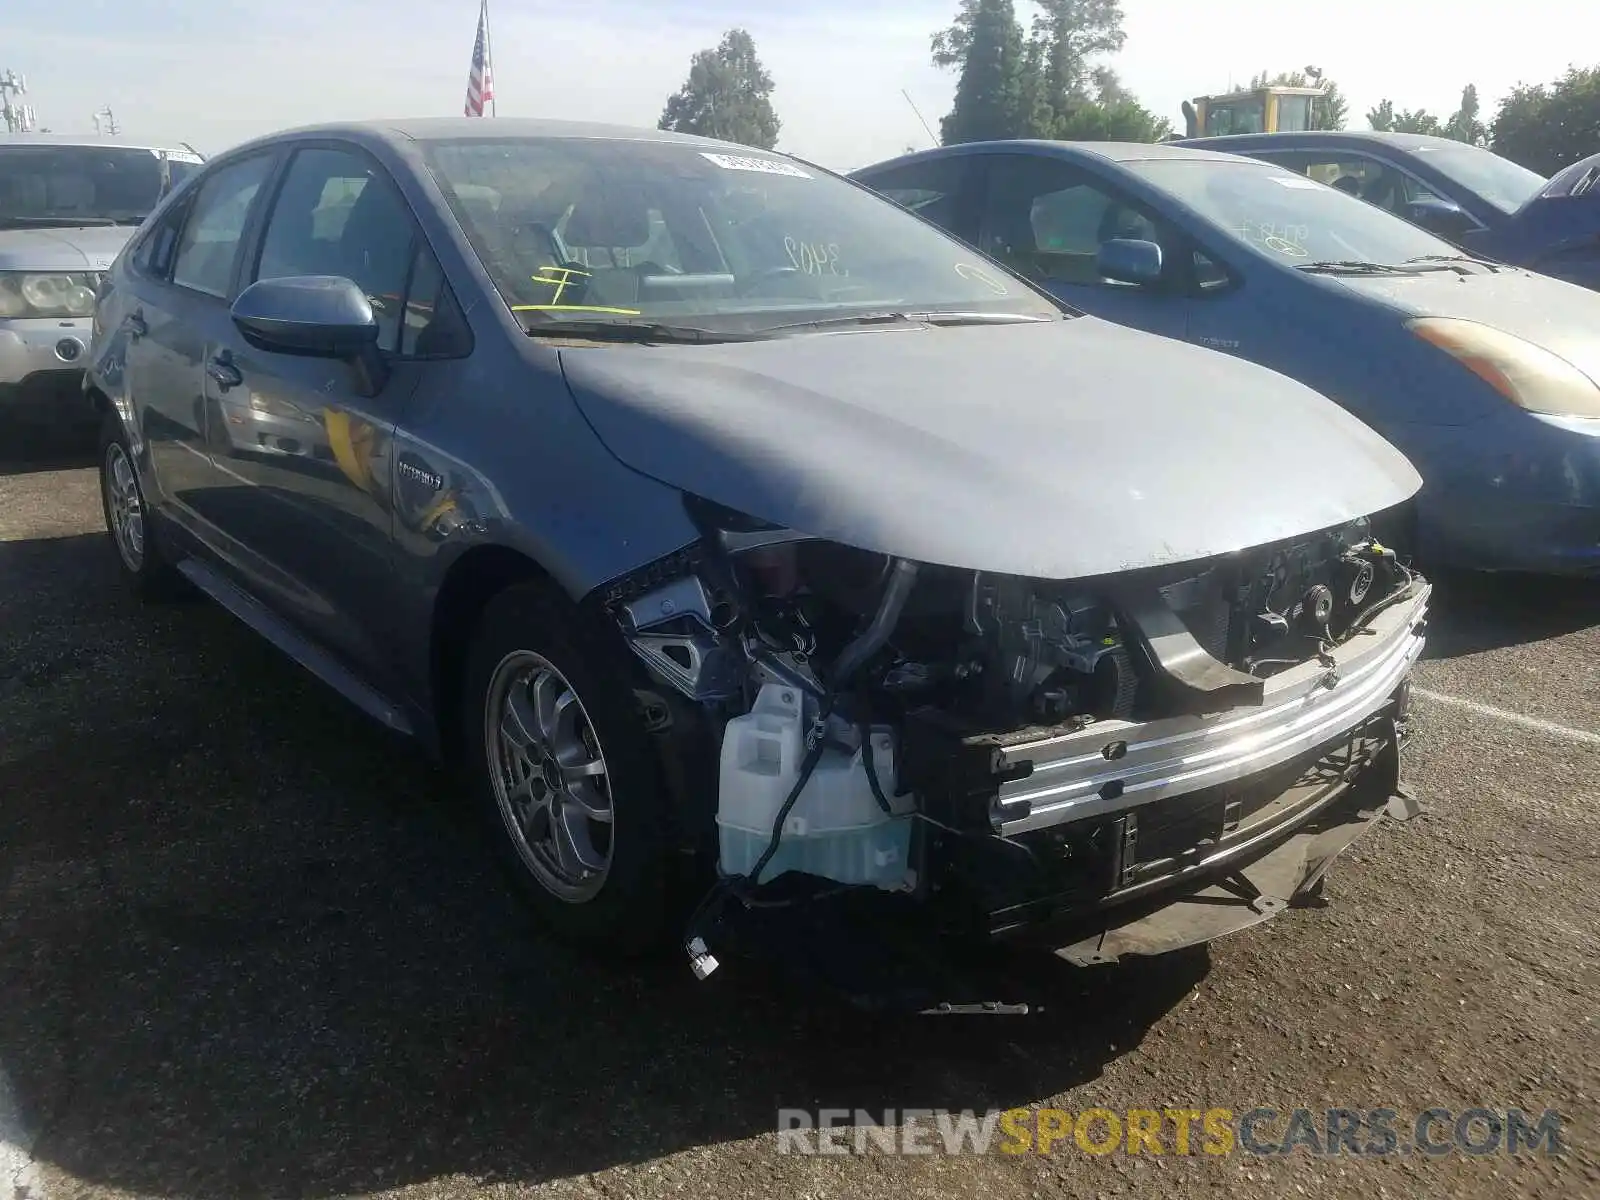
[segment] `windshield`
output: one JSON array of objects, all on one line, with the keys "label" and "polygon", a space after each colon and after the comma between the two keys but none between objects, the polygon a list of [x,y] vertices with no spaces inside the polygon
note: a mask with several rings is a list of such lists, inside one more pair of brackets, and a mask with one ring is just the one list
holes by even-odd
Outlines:
[{"label": "windshield", "polygon": [[165,162],[159,151],[141,148],[23,144],[0,146],[0,228],[34,225],[137,223],[143,220],[163,193],[163,169],[169,167],[173,186],[199,168],[198,160]]},{"label": "windshield", "polygon": [[1260,97],[1226,102],[1208,104],[1205,121],[1205,135],[1218,136],[1238,134],[1259,133],[1265,130],[1265,103]]},{"label": "windshield", "polygon": [[1304,176],[1268,164],[1221,161],[1171,160],[1128,163],[1130,168],[1190,207],[1232,238],[1291,265],[1336,261],[1397,265],[1432,255],[1459,255],[1458,249],[1384,210]]},{"label": "windshield", "polygon": [[1280,95],[1277,99],[1277,124],[1276,128],[1278,132],[1296,132],[1310,129],[1312,97],[1304,95]]},{"label": "windshield", "polygon": [[1419,159],[1507,215],[1514,213],[1548,182],[1546,178],[1482,148],[1462,144],[1453,146],[1420,146],[1411,148]]},{"label": "windshield", "polygon": [[1061,310],[953,239],[863,188],[771,154],[710,151],[674,142],[582,139],[495,139],[433,142],[425,153],[453,211],[505,300],[530,328],[553,319],[642,320],[753,332],[802,321],[889,312],[956,312],[1060,318]]}]

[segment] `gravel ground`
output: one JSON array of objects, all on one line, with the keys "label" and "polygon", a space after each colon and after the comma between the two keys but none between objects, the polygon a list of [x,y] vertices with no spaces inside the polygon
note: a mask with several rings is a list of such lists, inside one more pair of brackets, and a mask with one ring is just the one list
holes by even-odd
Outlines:
[{"label": "gravel ground", "polygon": [[[1090,972],[1040,963],[1050,1007],[1038,1017],[874,1020],[793,1001],[732,970],[697,986],[681,963],[624,971],[579,959],[539,936],[496,880],[445,779],[208,603],[144,609],[120,587],[90,468],[36,453],[0,471],[0,1134],[32,1144],[27,1182],[0,1177],[0,1197],[583,1196],[990,1197],[1164,1195],[1395,1197],[1411,1195],[1600,1196],[1600,932],[1600,743],[1516,722],[1474,703],[1584,731],[1600,731],[1600,588],[1535,581],[1444,581],[1420,683],[1422,696],[1407,774],[1428,809],[1417,821],[1381,824],[1329,878],[1329,907],[1296,911],[1201,951]],[[1369,1158],[1088,1156],[1067,1144],[1052,1154],[816,1157],[776,1152],[777,1107],[851,1108],[1134,1107],[1372,1109],[1560,1108],[1568,1154]]]}]

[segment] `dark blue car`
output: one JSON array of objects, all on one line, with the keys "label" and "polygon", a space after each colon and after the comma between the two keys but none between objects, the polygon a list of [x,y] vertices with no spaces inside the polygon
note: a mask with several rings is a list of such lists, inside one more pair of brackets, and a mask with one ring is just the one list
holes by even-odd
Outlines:
[{"label": "dark blue car", "polygon": [[1411,134],[1343,131],[1226,136],[1178,143],[1260,158],[1332,184],[1418,224],[1472,252],[1600,290],[1600,154],[1596,154],[1548,179],[1484,149],[1445,138]]},{"label": "dark blue car", "polygon": [[[1426,557],[1442,565],[1600,575],[1600,295],[1542,275],[1476,258],[1418,227],[1311,178],[1250,158],[1179,146],[1008,141],[957,146],[910,155],[857,172],[854,177],[963,238],[1072,305],[1104,318],[1245,357],[1310,385],[1354,412],[1407,454],[1426,479],[1413,515],[1395,531]],[[1261,461],[1252,468],[1267,473],[1291,469],[1288,463]],[[1323,486],[1309,469],[1305,487]]]}]

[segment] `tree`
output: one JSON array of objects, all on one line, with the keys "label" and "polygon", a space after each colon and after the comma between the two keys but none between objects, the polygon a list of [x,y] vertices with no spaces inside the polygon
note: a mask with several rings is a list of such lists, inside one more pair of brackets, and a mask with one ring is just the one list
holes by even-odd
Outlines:
[{"label": "tree", "polygon": [[1438,117],[1421,109],[1396,111],[1392,101],[1385,99],[1366,114],[1370,129],[1380,132],[1395,132],[1440,135],[1445,131]]},{"label": "tree", "polygon": [[1125,41],[1119,0],[1039,0],[1030,33],[1025,37],[1011,0],[962,0],[953,24],[932,37],[933,63],[960,72],[955,105],[943,124],[944,143],[979,139],[1023,137],[1153,141],[1170,132],[1170,125],[1143,108],[1100,57],[1118,51]]},{"label": "tree", "polygon": [[759,61],[751,34],[737,27],[726,32],[717,48],[703,50],[693,55],[687,82],[667,100],[658,128],[711,137],[769,150],[775,147],[781,125],[770,100],[775,84]]},{"label": "tree", "polygon": [[1473,145],[1481,146],[1487,142],[1487,130],[1480,118],[1480,103],[1475,85],[1469,83],[1463,89],[1459,108],[1444,125],[1442,131],[1444,136]]},{"label": "tree", "polygon": [[1374,131],[1425,134],[1444,137],[1474,145],[1485,145],[1488,133],[1479,116],[1480,104],[1475,85],[1469,84],[1463,88],[1459,109],[1446,121],[1423,109],[1396,111],[1392,101],[1385,99],[1366,114],[1369,125]]},{"label": "tree", "polygon": [[1095,91],[1093,102],[1073,105],[1056,121],[1052,136],[1065,140],[1142,142],[1157,142],[1172,132],[1170,120],[1156,116],[1141,105],[1123,85],[1113,69],[1101,66],[1093,72]]},{"label": "tree", "polygon": [[964,0],[953,25],[932,38],[934,64],[946,67],[959,67],[960,73],[952,110],[941,121],[941,139],[944,145],[1021,136],[1023,125],[1022,98],[1022,39],[1012,0]]},{"label": "tree", "polygon": [[1315,130],[1343,130],[1348,118],[1348,103],[1335,81],[1326,77],[1322,69],[1315,66],[1309,66],[1301,70],[1281,72],[1271,75],[1264,71],[1254,75],[1250,85],[1251,89],[1276,86],[1295,87],[1321,87],[1324,94],[1313,102],[1308,128]]},{"label": "tree", "polygon": [[1492,147],[1495,152],[1541,174],[1550,175],[1595,152],[1600,143],[1600,67],[1584,70],[1573,68],[1551,85],[1519,86],[1501,102],[1492,126]]},{"label": "tree", "polygon": [[1045,90],[1056,109],[1056,117],[1065,117],[1071,107],[1089,99],[1091,86],[1095,81],[1091,60],[1097,56],[1115,53],[1123,47],[1126,37],[1122,27],[1123,16],[1118,0],[1037,0],[1039,11],[1033,22],[1032,39],[1042,47]]}]

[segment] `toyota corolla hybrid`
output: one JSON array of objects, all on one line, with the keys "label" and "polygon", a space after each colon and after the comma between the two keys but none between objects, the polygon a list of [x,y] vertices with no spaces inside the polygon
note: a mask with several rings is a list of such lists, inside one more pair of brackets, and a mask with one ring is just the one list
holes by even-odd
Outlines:
[{"label": "toyota corolla hybrid", "polygon": [[[1086,317],[865,188],[783,155],[663,132],[505,120],[328,126],[261,139],[216,158],[165,203],[112,268],[101,302],[90,393],[104,414],[100,472],[110,538],[131,586],[152,597],[197,586],[374,717],[461,766],[506,866],[546,922],[568,936],[619,949],[675,931],[703,976],[722,958],[764,953],[872,991],[850,973],[995,940],[1032,943],[1084,964],[1190,944],[1263,920],[1316,889],[1337,853],[1387,811],[1405,817],[1398,776],[1410,670],[1422,649],[1431,587],[1373,534],[1368,519],[1408,502],[1421,481],[1403,455],[1312,389],[1246,361]],[[236,409],[293,419],[302,453],[263,453],[212,428]],[[701,903],[670,903],[687,880]]]}]

